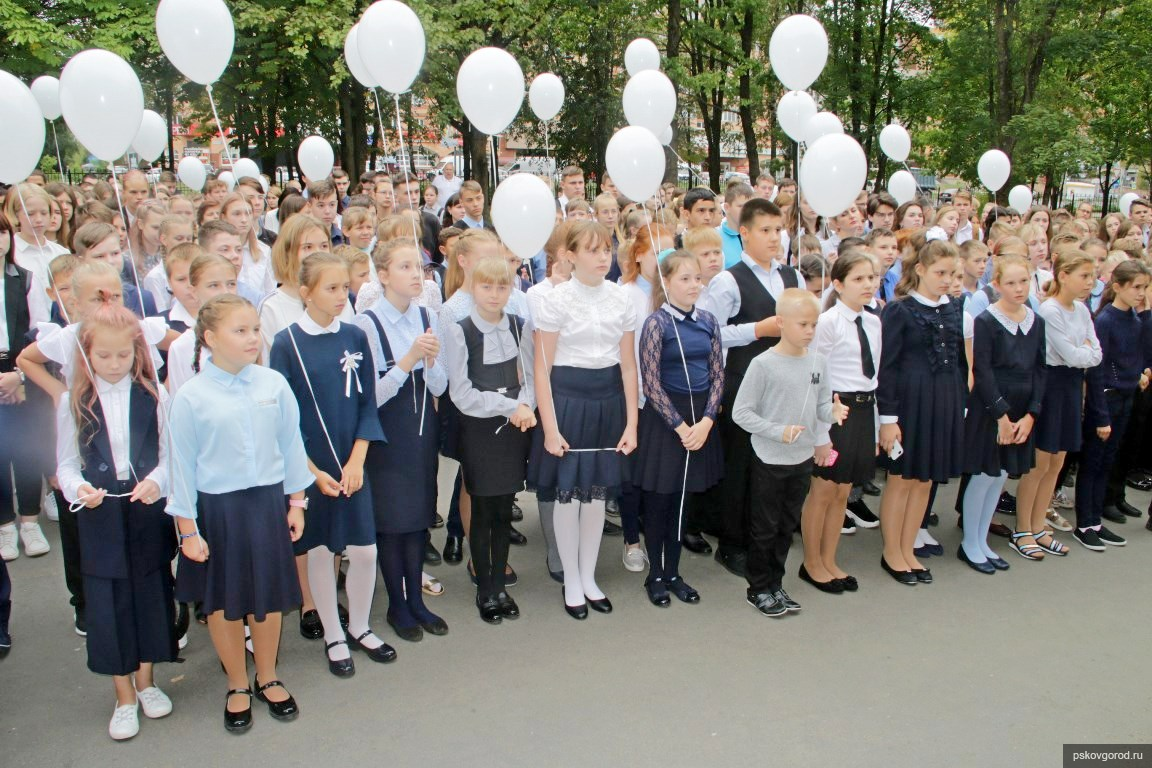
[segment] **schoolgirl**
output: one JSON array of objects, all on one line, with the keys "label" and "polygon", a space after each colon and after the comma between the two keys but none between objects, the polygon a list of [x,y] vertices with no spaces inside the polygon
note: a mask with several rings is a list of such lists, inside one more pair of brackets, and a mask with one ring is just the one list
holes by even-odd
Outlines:
[{"label": "schoolgirl", "polygon": [[1108,546],[1123,546],[1127,541],[1102,525],[1101,519],[1108,476],[1125,433],[1137,388],[1148,387],[1149,365],[1144,338],[1147,315],[1137,314],[1145,310],[1147,288],[1152,271],[1142,261],[1130,260],[1116,265],[1103,300],[1103,307],[1095,317],[1095,330],[1101,349],[1102,363],[1088,370],[1082,452],[1076,480],[1076,528],[1072,534],[1085,548],[1102,552]]},{"label": "schoolgirl", "polygon": [[[364,488],[364,463],[369,444],[385,440],[376,412],[374,381],[366,361],[371,357],[365,332],[353,325],[340,323],[339,316],[348,302],[348,271],[342,257],[322,252],[304,258],[299,277],[299,293],[306,306],[305,315],[275,337],[268,364],[286,378],[299,404],[305,447],[317,489],[309,506],[306,532],[295,545],[296,554],[306,554],[309,586],[322,623],[330,673],[345,678],[355,673],[349,647],[363,649],[373,661],[393,662],[396,652],[377,638],[368,625],[375,582],[377,551],[370,490]],[[347,636],[339,618],[334,563],[337,552],[349,560],[346,584],[349,606],[349,620]]]},{"label": "schoolgirl", "polygon": [[258,239],[252,207],[242,194],[234,192],[226,196],[221,203],[220,218],[233,226],[241,235],[243,246],[243,264],[239,280],[255,287],[265,296],[276,290],[277,280],[271,265],[271,248]]},{"label": "schoolgirl", "polygon": [[1083,302],[1089,297],[1094,281],[1093,257],[1077,248],[1057,251],[1053,266],[1054,277],[1048,288],[1048,298],[1042,303],[1039,314],[1045,321],[1046,356],[1046,377],[1043,404],[1035,426],[1036,466],[1020,479],[1017,490],[1017,520],[1012,542],[1013,549],[1026,559],[1039,560],[1047,554],[1063,556],[1068,553],[1067,547],[1055,539],[1045,526],[1047,510],[1057,489],[1057,480],[1068,454],[1079,452],[1082,441],[1083,396],[1086,371],[1100,364],[1102,353],[1090,312]]},{"label": "schoolgirl", "polygon": [[364,468],[372,492],[378,560],[389,598],[388,622],[402,640],[421,641],[425,632],[439,636],[448,633],[448,625],[425,606],[422,596],[421,576],[427,532],[435,515],[438,433],[433,398],[441,397],[447,389],[447,374],[439,359],[438,319],[414,302],[422,290],[423,272],[420,254],[412,240],[397,240],[378,244],[372,258],[385,293],[370,310],[354,317],[353,323],[366,333],[370,349],[378,416],[387,442],[370,442]]},{"label": "schoolgirl", "polygon": [[876,275],[881,267],[876,258],[863,249],[849,249],[831,267],[832,290],[826,301],[826,309],[820,317],[811,349],[827,358],[829,383],[833,391],[850,410],[843,425],[819,423],[816,438],[814,478],[801,515],[804,559],[798,577],[822,591],[837,594],[858,589],[857,579],[844,571],[836,564],[836,553],[853,485],[862,485],[874,479],[876,460],[876,427],[875,416],[877,364],[882,353],[881,322],[877,315],[867,310],[875,294]]},{"label": "schoolgirl", "polygon": [[504,259],[490,256],[475,263],[472,273],[474,307],[467,318],[444,328],[444,354],[453,404],[459,409],[459,448],[464,487],[468,489],[472,502],[469,539],[477,583],[476,605],[483,620],[493,625],[520,617],[519,607],[506,590],[505,568],[507,564],[515,494],[523,489],[532,429],[536,423],[532,370],[532,331],[525,319],[504,310],[512,289],[513,275]]},{"label": "schoolgirl", "polygon": [[941,239],[929,242],[905,258],[895,300],[886,305],[882,317],[882,351],[877,380],[877,401],[880,424],[879,440],[882,453],[887,454],[889,475],[881,501],[881,528],[884,540],[883,569],[901,584],[931,583],[933,575],[919,563],[913,551],[924,515],[932,482],[945,482],[961,473],[963,462],[963,410],[968,368],[964,344],[960,304],[947,296],[957,265],[957,247]]},{"label": "schoolgirl", "polygon": [[170,520],[164,513],[164,500],[169,492],[163,394],[155,389],[150,355],[139,320],[126,308],[110,304],[88,315],[78,339],[87,364],[79,369],[69,393],[62,396],[57,413],[57,474],[63,494],[77,518],[88,626],[87,647],[89,670],[113,677],[117,703],[108,730],[114,740],[130,739],[139,732],[138,708],[150,719],[170,715],[173,703],[155,684],[153,664],[174,661],[177,655],[171,562],[177,547]]},{"label": "schoolgirl", "polygon": [[[289,385],[279,373],[257,365],[261,347],[258,315],[249,302],[237,296],[221,295],[205,303],[198,312],[194,364],[201,371],[174,396],[170,411],[172,488],[166,512],[176,518],[181,546],[175,596],[182,602],[201,602],[212,639],[229,681],[224,720],[227,731],[244,732],[252,725],[251,696],[264,700],[274,718],[288,721],[298,716],[298,705],[279,679],[276,670],[282,613],[297,608],[302,600],[291,546],[304,532],[305,492],[314,482],[300,433],[300,412]],[[248,687],[244,619],[251,631],[256,675]],[[206,350],[212,355],[201,367],[201,353]]]},{"label": "schoolgirl", "polygon": [[[388,242],[394,240],[413,239],[413,222],[406,217],[395,215],[382,219],[376,229],[376,243]],[[422,293],[416,303],[434,313],[438,313],[443,305],[443,297],[440,286],[435,279],[435,272],[429,273],[432,262],[425,258],[421,249],[425,272]],[[382,295],[382,289],[377,281],[374,268],[371,272],[371,281],[364,284],[358,293],[355,305],[358,314],[375,305]]]},{"label": "schoolgirl", "polygon": [[611,265],[611,240],[609,230],[594,222],[574,222],[565,245],[574,263],[573,278],[546,295],[535,323],[538,327],[535,366],[535,386],[542,427],[534,434],[527,480],[543,500],[556,500],[554,525],[564,573],[563,604],[571,617],[586,619],[589,606],[603,614],[613,607],[594,579],[605,514],[605,499],[616,497],[623,482],[630,480],[625,458],[636,448],[638,383],[634,353],[635,311],[623,288],[603,280]]},{"label": "schoolgirl", "polygon": [[125,263],[124,274],[126,279],[135,284],[137,275],[141,281],[153,267],[161,263],[163,255],[159,237],[161,221],[166,214],[166,210],[162,202],[154,200],[145,200],[138,205],[128,235],[128,248],[132,259]]},{"label": "schoolgirl", "polygon": [[13,244],[15,264],[29,271],[45,286],[49,285],[50,276],[49,264],[54,257],[70,252],[63,245],[46,240],[44,234],[50,223],[51,196],[36,184],[23,183],[9,190],[5,200],[4,215],[17,228]]},{"label": "schoolgirl", "polygon": [[703,287],[699,259],[685,250],[665,254],[659,265],[660,279],[653,285],[654,299],[660,306],[646,318],[642,327],[639,354],[642,382],[648,401],[638,416],[638,442],[646,447],[636,455],[633,483],[641,492],[649,575],[644,583],[650,602],[659,607],[668,607],[671,593],[684,603],[699,603],[699,593],[680,576],[679,561],[688,493],[700,493],[716,485],[723,472],[723,453],[718,432],[713,431],[724,389],[724,364],[719,324],[713,315],[695,306]]},{"label": "schoolgirl", "polygon": [[164,216],[161,220],[159,239],[161,246],[162,261],[151,269],[141,282],[141,287],[152,296],[158,311],[164,312],[172,308],[173,302],[172,293],[166,271],[167,256],[178,246],[194,241],[191,223],[185,217],[171,214]]},{"label": "schoolgirl", "polygon": [[[214,253],[206,253],[201,250],[188,266],[188,283],[194,296],[197,309],[212,298],[225,293],[237,294],[237,269],[227,258]],[[193,364],[196,336],[194,327],[189,327],[169,347],[168,353],[166,385],[170,394],[175,395],[179,388],[195,375]]]},{"label": "schoolgirl", "polygon": [[82,259],[104,261],[121,274],[123,303],[141,318],[158,315],[157,309],[150,292],[138,290],[132,277],[124,273],[124,254],[121,248],[118,234],[111,225],[93,222],[83,225],[74,235],[74,244],[76,255]]},{"label": "schoolgirl", "polygon": [[[1042,409],[1046,378],[1045,322],[1028,306],[1030,266],[1022,257],[1002,256],[994,264],[992,284],[1000,298],[974,320],[973,363],[974,386],[968,398],[964,432],[965,448],[965,471],[970,477],[963,494],[963,539],[956,556],[978,572],[989,574],[1010,567],[987,543],[988,532],[1008,475],[1025,475],[1035,466],[1034,424]],[[1014,549],[1025,554],[1019,539],[1031,536],[1029,531],[1013,539]]]}]

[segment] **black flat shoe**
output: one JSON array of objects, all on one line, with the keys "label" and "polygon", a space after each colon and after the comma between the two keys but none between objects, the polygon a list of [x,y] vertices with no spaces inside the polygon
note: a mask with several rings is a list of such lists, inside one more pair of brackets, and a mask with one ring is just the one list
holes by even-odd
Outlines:
[{"label": "black flat shoe", "polygon": [[685,549],[695,554],[707,555],[712,553],[713,549],[711,545],[701,534],[693,533],[685,533],[682,539],[682,544]]},{"label": "black flat shoe", "polygon": [[443,551],[443,561],[450,564],[458,564],[463,560],[462,538],[453,536],[448,536]]},{"label": "black flat shoe", "polygon": [[649,601],[655,606],[665,608],[670,606],[671,599],[665,583],[659,579],[645,581],[645,587]]},{"label": "black flat shoe", "polygon": [[932,575],[930,569],[913,569],[912,572],[915,576],[918,582],[924,584],[931,584],[934,580]]},{"label": "black flat shoe", "polygon": [[512,597],[506,592],[500,592],[495,598],[500,608],[501,614],[504,619],[513,620],[520,618],[520,611],[518,606]]},{"label": "black flat shoe", "polygon": [[397,626],[391,618],[387,618],[388,623],[400,639],[410,642],[420,642],[423,638],[424,632],[420,626],[402,627]]},{"label": "black flat shoe", "polygon": [[1116,504],[1116,508],[1123,514],[1128,517],[1134,518],[1138,518],[1142,517],[1143,513],[1125,500],[1121,500]]},{"label": "black flat shoe", "polygon": [[1117,524],[1125,524],[1127,521],[1127,517],[1115,506],[1110,505],[1108,506],[1104,506],[1101,512],[1102,518],[1110,522]]},{"label": "black flat shoe", "polygon": [[395,661],[397,657],[397,653],[393,647],[383,642],[378,648],[370,648],[362,644],[363,639],[374,633],[369,629],[359,636],[359,638],[353,638],[349,634],[347,638],[350,649],[362,651],[373,661],[379,663],[389,663]]},{"label": "black flat shoe", "polygon": [[[508,565],[505,572],[505,586],[509,587],[518,585],[518,576],[514,569],[509,565]],[[562,580],[562,573],[561,575],[561,582]]]},{"label": "black flat shoe", "polygon": [[[224,725],[227,731],[238,734],[246,731],[252,726],[252,716],[251,699],[253,695],[253,690],[246,688],[229,690],[226,695],[226,706],[224,716]],[[249,707],[239,712],[231,712],[227,706],[227,699],[233,695],[245,695],[249,697]]]},{"label": "black flat shoe", "polygon": [[918,582],[915,574],[909,570],[902,571],[898,571],[890,567],[882,555],[881,563],[883,570],[895,579],[899,583],[911,586],[915,586]]},{"label": "black flat shoe", "polygon": [[528,542],[526,536],[513,527],[510,527],[509,532],[509,541],[511,545],[520,546],[526,546]]},{"label": "black flat shoe", "polygon": [[326,656],[328,656],[328,663],[329,671],[335,676],[343,678],[352,677],[355,673],[355,665],[351,658],[340,660],[333,660],[328,653],[334,647],[342,644],[348,646],[347,640],[339,640],[326,644],[325,649]]},{"label": "black flat shoe", "polygon": [[1010,568],[1010,564],[1002,558],[996,557],[989,557],[987,562],[991,563],[996,570],[1007,570]]},{"label": "black flat shoe", "polygon": [[807,570],[803,563],[799,569],[798,575],[800,579],[810,584],[819,590],[831,594],[842,594],[844,591],[844,585],[839,579],[832,579],[825,582],[821,582],[814,579]]},{"label": "black flat shoe", "polygon": [[425,548],[423,560],[425,565],[433,566],[440,565],[443,561],[440,554],[430,540],[425,542]]},{"label": "black flat shoe", "polygon": [[432,619],[433,620],[420,622],[420,627],[428,634],[435,636],[443,636],[448,634],[449,628],[445,621],[441,618],[437,616]]},{"label": "black flat shoe", "polygon": [[991,562],[986,561],[982,563],[971,562],[961,544],[957,551],[957,558],[973,569],[983,574],[994,574],[996,569]]},{"label": "black flat shoe", "polygon": [[668,591],[677,597],[681,602],[689,604],[696,604],[700,602],[700,596],[698,592],[684,581],[681,577],[677,577],[666,581]]},{"label": "black flat shoe", "polygon": [[871,496],[881,496],[881,488],[872,481],[868,481],[861,486],[861,491],[865,494]]},{"label": "black flat shoe", "polygon": [[745,578],[746,564],[746,553],[737,551],[725,550],[722,546],[716,550],[714,559],[727,570],[734,575],[741,578]]},{"label": "black flat shoe", "polygon": [[623,531],[622,527],[606,519],[603,526],[603,535],[608,536],[623,536]]},{"label": "black flat shoe", "polygon": [[524,516],[523,511],[516,501],[513,501],[512,506],[512,522],[518,522],[522,521]]},{"label": "black flat shoe", "polygon": [[549,569],[548,571],[550,578],[554,581],[558,583],[563,584],[564,579],[564,575],[563,571],[556,572]]},{"label": "black flat shoe", "polygon": [[438,513],[434,513],[434,517],[431,529],[438,529],[443,527],[445,523],[444,518]]},{"label": "black flat shoe", "polygon": [[597,600],[589,599],[586,595],[586,600],[588,605],[591,609],[604,614],[612,613],[613,609],[613,606],[607,597]]},{"label": "black flat shoe", "polygon": [[841,584],[844,590],[848,592],[855,592],[858,590],[859,586],[857,579],[853,576],[850,575],[840,579],[837,579]]},{"label": "black flat shoe", "polygon": [[481,619],[487,623],[495,625],[502,623],[503,618],[501,612],[499,604],[495,598],[490,596],[483,598],[477,594],[475,601]]},{"label": "black flat shoe", "polygon": [[273,680],[260,686],[257,678],[254,678],[253,686],[256,698],[264,702],[268,707],[270,715],[275,719],[286,722],[296,719],[299,713],[299,709],[294,698],[290,695],[284,701],[276,702],[270,700],[264,692],[270,688],[275,687],[285,688],[280,680]]},{"label": "black flat shoe", "polygon": [[313,609],[302,613],[300,618],[299,627],[301,636],[309,640],[316,640],[322,638],[324,632],[322,622],[317,610]]},{"label": "black flat shoe", "polygon": [[583,604],[574,607],[567,604],[564,598],[564,592],[562,588],[562,600],[564,603],[564,607],[569,616],[578,620],[585,620],[588,615],[588,608],[587,604]]}]

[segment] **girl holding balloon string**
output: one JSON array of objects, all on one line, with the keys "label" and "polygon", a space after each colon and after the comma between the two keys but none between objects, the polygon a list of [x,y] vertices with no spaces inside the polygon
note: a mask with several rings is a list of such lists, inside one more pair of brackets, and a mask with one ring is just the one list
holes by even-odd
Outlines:
[{"label": "girl holding balloon string", "polygon": [[44,189],[33,184],[23,183],[9,190],[5,201],[4,214],[16,227],[16,235],[13,239],[14,258],[16,265],[28,270],[45,286],[50,286],[49,264],[55,257],[69,252],[68,248],[45,239],[45,233],[50,224],[52,198]]}]

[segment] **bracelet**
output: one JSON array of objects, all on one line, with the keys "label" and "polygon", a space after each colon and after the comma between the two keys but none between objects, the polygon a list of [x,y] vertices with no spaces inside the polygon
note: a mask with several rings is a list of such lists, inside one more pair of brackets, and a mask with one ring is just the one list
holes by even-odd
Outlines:
[{"label": "bracelet", "polygon": [[191,533],[183,534],[179,534],[178,537],[182,546],[183,540],[194,537],[199,536],[199,532],[193,532]]}]

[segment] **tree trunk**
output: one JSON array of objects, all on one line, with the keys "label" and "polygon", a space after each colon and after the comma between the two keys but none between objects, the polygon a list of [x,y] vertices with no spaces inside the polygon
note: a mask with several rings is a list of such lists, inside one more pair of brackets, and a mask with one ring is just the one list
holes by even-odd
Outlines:
[{"label": "tree trunk", "polygon": [[467,140],[471,150],[470,154],[472,179],[478,182],[482,189],[488,190],[490,183],[487,159],[488,155],[487,149],[488,137],[469,125]]},{"label": "tree trunk", "polygon": [[753,59],[755,22],[755,15],[752,4],[745,7],[741,32],[741,49],[745,58],[741,71],[739,86],[740,105],[739,110],[748,162],[748,173],[750,181],[754,184],[761,171],[755,121],[752,108],[751,67],[750,63]]},{"label": "tree trunk", "polygon": [[1113,161],[1110,160],[1105,163],[1103,177],[1100,185],[1102,192],[1102,200],[1101,217],[1107,214],[1109,210]]},{"label": "tree trunk", "polygon": [[165,114],[167,126],[167,143],[168,159],[167,170],[174,172],[178,163],[174,154],[174,140],[172,128],[174,121],[174,101],[172,88],[167,88],[164,93],[165,109]]}]

